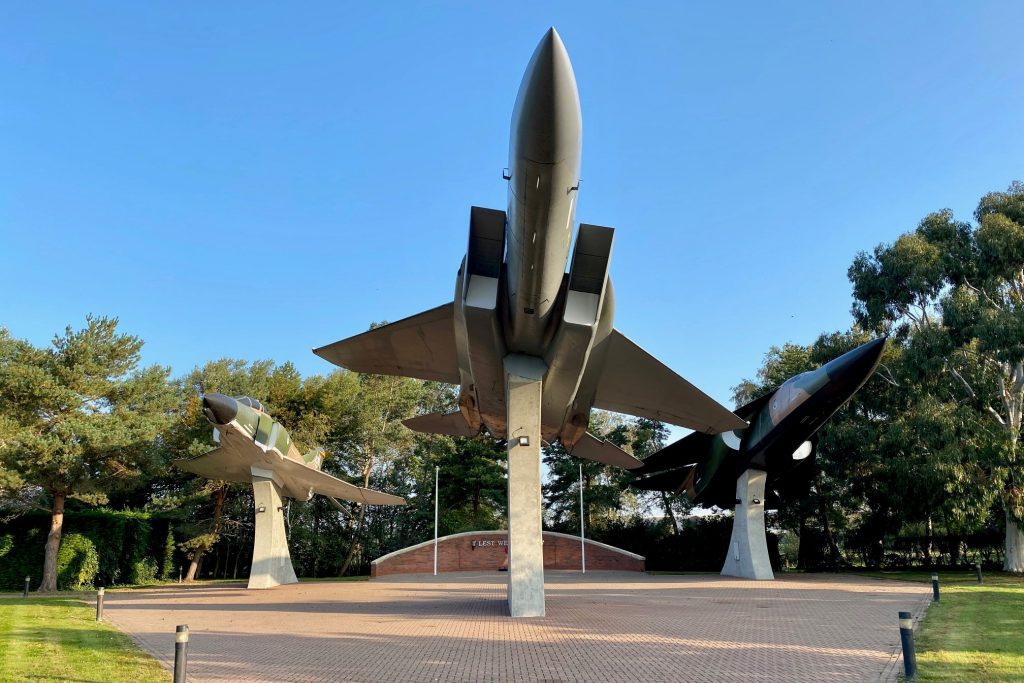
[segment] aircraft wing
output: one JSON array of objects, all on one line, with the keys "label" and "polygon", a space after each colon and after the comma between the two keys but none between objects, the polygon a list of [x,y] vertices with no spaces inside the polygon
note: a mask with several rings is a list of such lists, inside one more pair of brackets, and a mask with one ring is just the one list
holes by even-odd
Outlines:
[{"label": "aircraft wing", "polygon": [[[355,486],[314,468],[291,459],[280,456],[276,455],[271,467],[282,480],[295,484],[302,489],[312,489],[314,493],[370,505],[403,505],[407,502],[400,497]],[[182,469],[210,479],[243,483],[252,483],[251,461],[237,456],[231,449],[219,448],[196,458],[175,460],[173,464]]]},{"label": "aircraft wing", "polygon": [[597,385],[594,407],[670,423],[710,434],[745,428],[748,424],[728,410],[631,341],[616,329],[601,343],[608,345],[604,366]]},{"label": "aircraft wing", "polygon": [[400,497],[372,490],[359,487],[336,478],[326,473],[293,460],[284,458],[277,464],[276,469],[280,471],[281,475],[310,488],[317,494],[358,502],[369,505],[405,505],[406,501]]},{"label": "aircraft wing", "polygon": [[235,457],[230,452],[223,448],[217,448],[203,455],[190,459],[178,459],[171,462],[179,469],[193,473],[209,479],[242,483],[248,483],[252,481],[249,463]]},{"label": "aircraft wing", "polygon": [[314,353],[330,362],[355,372],[401,376],[454,384],[460,383],[454,332],[454,305],[449,303],[404,319],[316,349]]},{"label": "aircraft wing", "polygon": [[664,472],[630,482],[630,487],[642,490],[659,491],[671,493],[682,493],[686,487],[687,481],[696,465],[690,464],[678,469]]}]

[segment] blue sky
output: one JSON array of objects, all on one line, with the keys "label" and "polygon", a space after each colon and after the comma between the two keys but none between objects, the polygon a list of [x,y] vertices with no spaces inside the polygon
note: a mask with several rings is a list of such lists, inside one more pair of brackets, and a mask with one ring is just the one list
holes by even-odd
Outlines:
[{"label": "blue sky", "polygon": [[584,117],[583,180],[576,219],[618,228],[613,262],[618,328],[713,396],[727,403],[732,385],[755,371],[769,346],[849,327],[851,298],[846,271],[855,254],[912,228],[927,213],[947,206],[966,219],[981,195],[1024,176],[1024,41],[1021,3],[449,3],[57,3],[6,3],[0,7],[0,162],[0,324],[38,344],[90,313],[120,316],[123,329],[146,339],[145,362],[171,365],[176,375],[217,356],[292,360],[304,374],[332,369],[309,349],[451,300],[471,205],[504,208],[509,118],[520,79],[533,48],[549,25],[558,27],[575,66]]}]

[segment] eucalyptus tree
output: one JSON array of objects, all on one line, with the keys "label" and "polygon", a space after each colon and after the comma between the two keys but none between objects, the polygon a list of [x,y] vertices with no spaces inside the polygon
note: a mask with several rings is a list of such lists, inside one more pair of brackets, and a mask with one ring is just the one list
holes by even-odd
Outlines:
[{"label": "eucalyptus tree", "polygon": [[169,370],[158,366],[140,368],[141,338],[119,332],[117,318],[87,316],[85,327],[75,330],[70,326],[55,337],[49,347],[37,348],[26,342],[13,342],[5,332],[0,359],[0,403],[3,407],[3,441],[0,456],[4,469],[15,474],[22,482],[40,487],[51,497],[51,526],[47,537],[40,591],[56,591],[56,562],[62,534],[65,502],[70,496],[94,503],[104,503],[108,491],[120,486],[132,486],[160,466],[157,438],[171,419],[174,397],[168,378]]},{"label": "eucalyptus tree", "polygon": [[908,341],[907,346],[919,368],[920,389],[953,406],[945,408],[964,429],[963,445],[972,458],[942,460],[954,487],[966,481],[989,487],[1005,514],[1005,570],[1024,574],[1024,478],[1019,445],[1024,403],[1024,185],[1015,182],[1004,192],[993,192],[982,198],[975,213],[975,224],[959,220],[947,209],[925,217],[917,228],[888,245],[879,245],[871,255],[861,253],[849,270],[856,301],[854,313],[865,326],[891,330]]}]

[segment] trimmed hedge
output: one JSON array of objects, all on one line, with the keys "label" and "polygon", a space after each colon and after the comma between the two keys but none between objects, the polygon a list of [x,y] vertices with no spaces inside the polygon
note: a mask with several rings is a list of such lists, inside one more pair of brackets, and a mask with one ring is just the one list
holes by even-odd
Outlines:
[{"label": "trimmed hedge", "polygon": [[82,590],[93,586],[96,575],[99,570],[99,555],[93,542],[82,534],[73,533],[65,534],[61,540],[57,561],[58,589],[63,590]]},{"label": "trimmed hedge", "polygon": [[[115,511],[99,508],[65,513],[61,547],[57,561],[68,552],[68,567],[78,567],[77,572],[67,585],[114,585],[152,582],[162,574],[167,577],[167,567],[175,566],[173,531],[168,520],[154,517],[147,512]],[[21,590],[26,576],[32,577],[32,586],[38,585],[41,578],[46,539],[51,517],[45,513],[31,513],[0,527],[0,590]],[[95,570],[87,577],[92,555],[82,541],[88,541],[95,556]],[[65,580],[59,575],[59,586]]]}]

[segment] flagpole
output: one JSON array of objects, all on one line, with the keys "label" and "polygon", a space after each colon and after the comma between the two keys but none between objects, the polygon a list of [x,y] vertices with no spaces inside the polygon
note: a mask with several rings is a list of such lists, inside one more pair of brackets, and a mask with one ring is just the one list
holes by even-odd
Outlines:
[{"label": "flagpole", "polygon": [[585,550],[584,523],[583,483],[582,464],[580,464],[579,468],[580,508],[580,530],[581,552],[581,561],[582,573],[586,573]]},{"label": "flagpole", "polygon": [[434,555],[433,574],[436,576],[438,572],[437,568],[438,554],[438,512],[439,508],[438,504],[439,480],[439,466],[435,466],[435,524],[434,547]]}]

